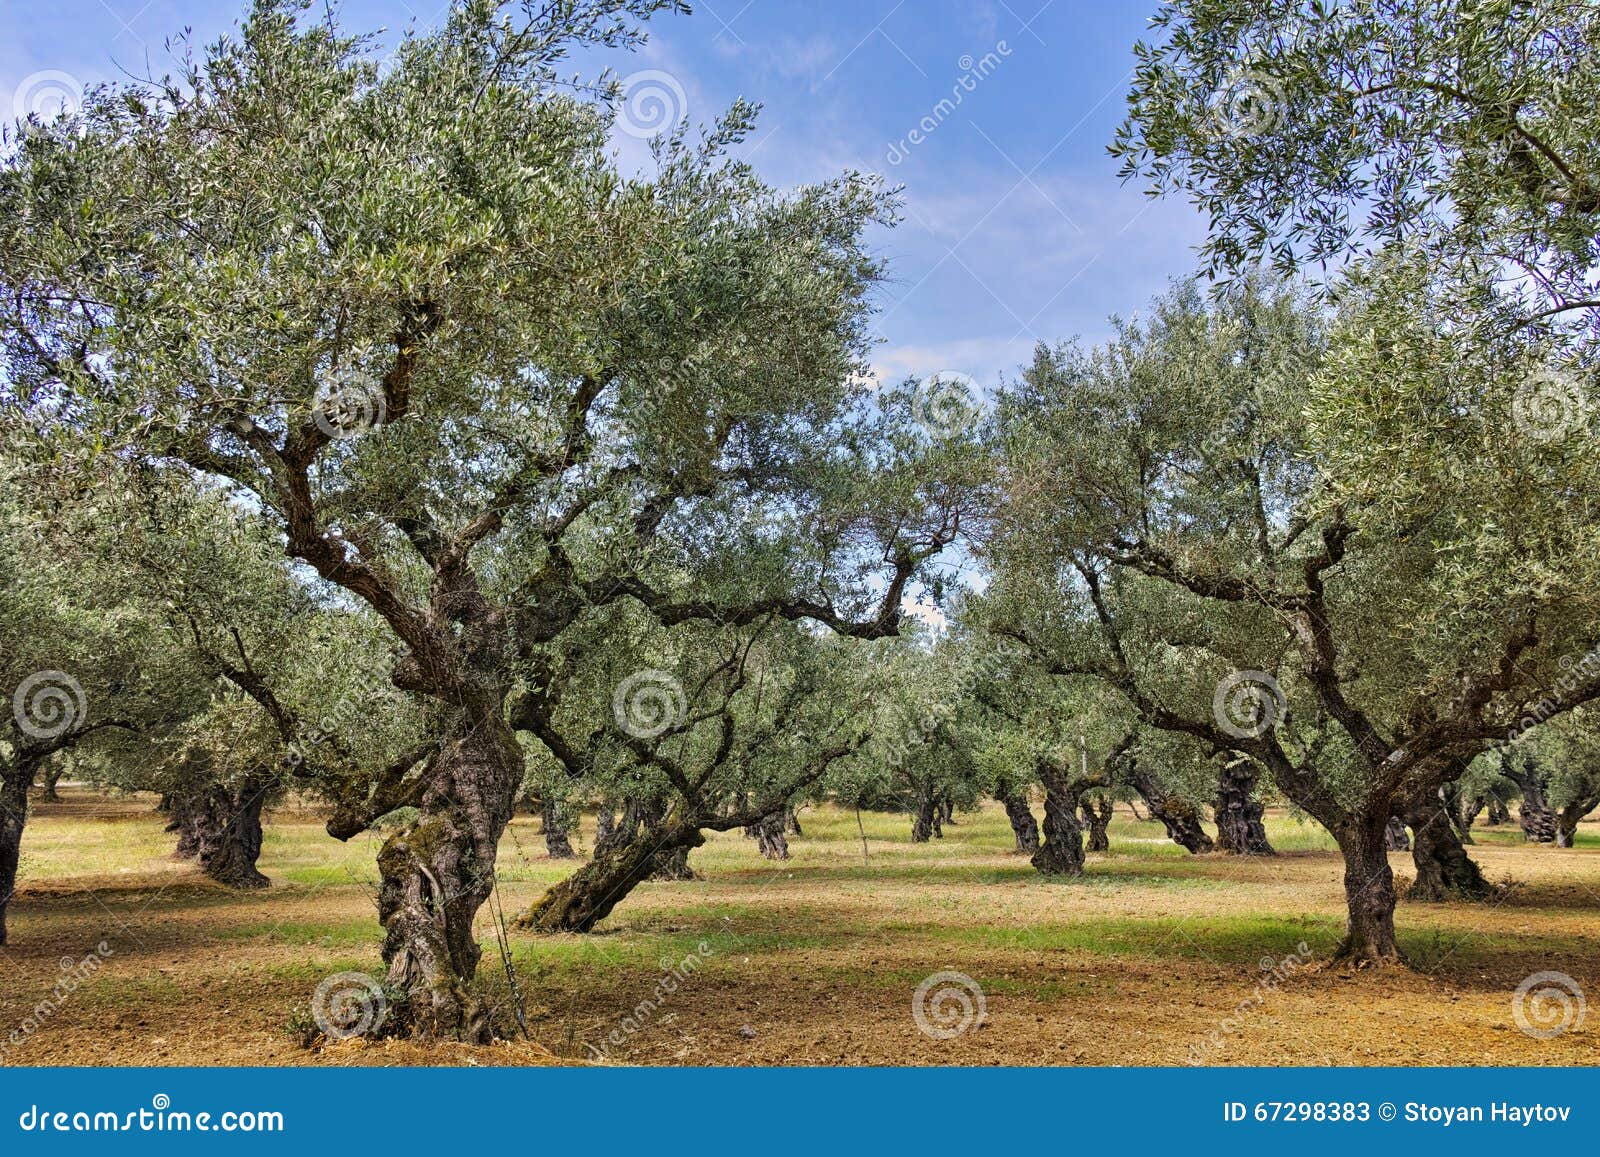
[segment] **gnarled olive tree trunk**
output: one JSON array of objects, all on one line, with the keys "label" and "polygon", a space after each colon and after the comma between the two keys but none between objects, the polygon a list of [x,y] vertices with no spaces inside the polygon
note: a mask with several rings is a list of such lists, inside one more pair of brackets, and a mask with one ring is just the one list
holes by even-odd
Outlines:
[{"label": "gnarled olive tree trunk", "polygon": [[1166,789],[1155,775],[1136,760],[1129,778],[1130,784],[1145,802],[1153,817],[1161,822],[1171,840],[1192,853],[1208,853],[1214,850],[1213,840],[1203,828],[1199,811],[1179,795]]},{"label": "gnarled olive tree trunk", "polygon": [[997,794],[1003,805],[1014,834],[1016,852],[1031,856],[1039,850],[1040,844],[1039,827],[1029,805],[1026,792],[1018,788],[1006,788]]},{"label": "gnarled olive tree trunk", "polygon": [[590,932],[635,887],[658,871],[658,858],[673,858],[680,850],[685,858],[690,849],[703,845],[705,838],[699,826],[686,822],[670,822],[658,827],[646,826],[631,839],[597,846],[593,860],[553,887],[516,921],[518,927],[547,932]]},{"label": "gnarled olive tree trunk", "polygon": [[522,754],[502,714],[499,694],[467,692],[463,707],[454,712],[446,739],[426,763],[416,801],[418,817],[387,839],[379,854],[379,917],[385,928],[383,951],[390,985],[405,994],[404,1021],[412,1034],[422,1038],[454,1038],[476,1043],[488,1043],[494,1033],[483,1002],[473,986],[480,953],[475,934],[475,914],[493,890],[498,843],[511,817],[524,768]]},{"label": "gnarled olive tree trunk", "polygon": [[1411,851],[1411,840],[1406,828],[1406,822],[1397,816],[1390,816],[1385,831],[1385,838],[1386,846],[1389,851]]},{"label": "gnarled olive tree trunk", "polygon": [[9,903],[15,891],[20,860],[20,848],[28,813],[28,795],[37,772],[37,764],[20,763],[8,769],[0,780],[0,946],[7,943],[6,915]]},{"label": "gnarled olive tree trunk", "polygon": [[270,880],[256,867],[263,843],[262,813],[267,797],[277,785],[277,778],[270,768],[257,768],[240,782],[226,785],[203,781],[208,765],[198,767],[196,779],[174,790],[170,821],[167,830],[178,833],[177,857],[195,859],[206,876],[227,887],[242,890],[270,887]]},{"label": "gnarled olive tree trunk", "polygon": [[554,859],[574,858],[575,854],[571,843],[568,810],[565,803],[551,795],[546,795],[541,804],[541,827],[548,855]]},{"label": "gnarled olive tree trunk", "polygon": [[926,793],[918,793],[913,822],[912,836],[913,842],[927,842],[935,834],[943,835],[939,825],[938,801],[934,795]]},{"label": "gnarled olive tree trunk", "polygon": [[1457,829],[1451,821],[1446,797],[1422,801],[1407,809],[1403,820],[1412,830],[1412,854],[1417,876],[1406,895],[1408,900],[1423,902],[1441,902],[1453,899],[1483,899],[1494,891],[1475,862],[1468,856]]},{"label": "gnarled olive tree trunk", "polygon": [[1362,964],[1402,963],[1404,958],[1398,947],[1394,926],[1395,892],[1393,874],[1388,860],[1387,833],[1388,815],[1370,815],[1365,817],[1350,817],[1333,831],[1344,859],[1344,885],[1347,902],[1347,933],[1334,957]]},{"label": "gnarled olive tree trunk", "polygon": [[1080,806],[1083,819],[1089,833],[1088,850],[1094,852],[1108,852],[1110,848],[1108,833],[1108,828],[1113,812],[1113,804],[1108,794],[1100,792],[1083,797]]},{"label": "gnarled olive tree trunk", "polygon": [[1275,855],[1268,839],[1263,824],[1264,808],[1257,796],[1258,768],[1253,760],[1240,758],[1229,761],[1219,773],[1216,819],[1218,830],[1216,846],[1221,851],[1242,855]]},{"label": "gnarled olive tree trunk", "polygon": [[785,860],[790,859],[785,829],[787,820],[787,812],[780,812],[767,815],[745,829],[746,835],[756,840],[761,854],[764,858],[771,860]]},{"label": "gnarled olive tree trunk", "polygon": [[1063,772],[1041,764],[1040,777],[1045,789],[1043,841],[1031,860],[1034,867],[1046,875],[1076,876],[1083,874],[1085,857],[1082,828],[1076,816],[1079,800],[1079,791]]}]

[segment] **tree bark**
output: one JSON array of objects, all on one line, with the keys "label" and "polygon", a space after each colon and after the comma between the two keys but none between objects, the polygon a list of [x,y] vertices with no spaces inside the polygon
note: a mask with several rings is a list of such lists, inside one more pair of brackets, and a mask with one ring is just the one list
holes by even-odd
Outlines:
[{"label": "tree bark", "polygon": [[1215,846],[1210,836],[1204,830],[1198,810],[1180,796],[1167,790],[1153,773],[1144,768],[1141,762],[1135,760],[1129,779],[1130,784],[1146,803],[1153,817],[1163,824],[1169,837],[1180,846],[1195,854],[1212,852]]},{"label": "tree bark", "polygon": [[597,810],[596,817],[596,854],[602,846],[607,846],[613,841],[617,822],[617,818],[615,810],[608,801],[603,801]]},{"label": "tree bark", "polygon": [[1220,771],[1216,819],[1218,830],[1216,847],[1223,852],[1242,855],[1275,855],[1268,840],[1263,821],[1264,809],[1256,794],[1258,774],[1256,763],[1247,759],[1238,759],[1224,766]]},{"label": "tree bark", "polygon": [[785,814],[787,834],[799,837],[804,835],[798,816],[799,806],[792,806],[787,809]]},{"label": "tree bark", "polygon": [[1481,802],[1469,802],[1461,791],[1459,779],[1445,785],[1440,791],[1446,813],[1462,845],[1472,845],[1474,841],[1471,835],[1471,826],[1481,808]]},{"label": "tree bark", "polygon": [[1411,851],[1411,841],[1407,831],[1405,821],[1398,817],[1390,817],[1385,830],[1385,839],[1387,851]]},{"label": "tree bark", "polygon": [[760,853],[765,858],[771,860],[786,860],[790,858],[785,830],[787,817],[783,811],[766,816],[746,829],[747,834],[756,839]]},{"label": "tree bark", "polygon": [[686,858],[688,851],[705,843],[699,826],[681,822],[663,830],[646,829],[637,839],[603,848],[597,845],[595,857],[571,876],[549,889],[517,922],[517,926],[547,933],[590,931],[613,910],[616,905],[656,870],[656,858],[681,851]]},{"label": "tree bark", "polygon": [[404,1008],[396,1010],[403,1027],[421,1039],[457,1039],[487,1044],[494,1034],[487,1010],[473,984],[480,953],[475,934],[475,914],[492,892],[498,844],[511,818],[524,767],[522,754],[501,712],[501,695],[469,693],[452,721],[450,734],[423,770],[417,818],[385,841],[379,855],[379,916],[386,930],[383,951],[390,986],[404,994]]},{"label": "tree bark", "polygon": [[1082,816],[1089,833],[1088,850],[1094,852],[1109,852],[1108,826],[1112,815],[1113,805],[1109,797],[1102,792],[1092,796],[1084,796],[1080,805]]},{"label": "tree bark", "polygon": [[1031,860],[1033,866],[1045,875],[1076,876],[1083,874],[1085,858],[1082,828],[1077,818],[1078,794],[1064,774],[1053,768],[1041,766],[1040,778],[1046,789],[1044,808],[1043,841]]},{"label": "tree bark", "polygon": [[1005,809],[1014,834],[1016,852],[1031,856],[1040,849],[1040,835],[1038,825],[1029,805],[1026,793],[1017,787],[1002,790],[999,797]]},{"label": "tree bark", "polygon": [[1476,863],[1468,856],[1455,827],[1451,822],[1445,799],[1435,798],[1413,806],[1406,811],[1403,822],[1411,827],[1413,838],[1411,849],[1417,877],[1406,894],[1408,900],[1423,902],[1442,902],[1454,899],[1482,899],[1492,894],[1493,890]]},{"label": "tree bark", "polygon": [[1487,801],[1487,812],[1486,825],[1491,826],[1499,826],[1509,823],[1511,818],[1507,802],[1496,795],[1491,795]]},{"label": "tree bark", "polygon": [[928,842],[935,832],[938,821],[937,802],[933,794],[918,794],[914,817],[912,835],[913,842]]},{"label": "tree bark", "polygon": [[0,780],[0,946],[8,943],[6,919],[9,903],[15,891],[20,860],[20,848],[28,813],[28,794],[36,776],[36,765],[25,763],[9,770]]},{"label": "tree bark", "polygon": [[1543,786],[1535,777],[1529,777],[1523,787],[1523,797],[1519,807],[1519,822],[1527,842],[1552,843],[1557,839],[1557,825],[1555,813],[1549,808],[1543,790]]},{"label": "tree bark", "polygon": [[177,857],[195,859],[206,876],[229,888],[248,890],[270,887],[270,880],[256,867],[263,841],[262,813],[266,798],[277,782],[270,769],[259,769],[234,786],[200,783],[178,793],[173,809],[174,819],[167,829],[178,831]]},{"label": "tree bark", "polygon": [[1344,884],[1347,902],[1347,933],[1334,958],[1360,966],[1404,963],[1404,958],[1398,947],[1394,927],[1395,891],[1392,871],[1389,864],[1386,835],[1388,817],[1386,808],[1378,815],[1351,818],[1334,833],[1345,862]]},{"label": "tree bark", "polygon": [[48,802],[60,802],[57,786],[64,773],[65,768],[61,761],[57,761],[46,773],[43,781],[44,787],[42,798]]},{"label": "tree bark", "polygon": [[575,854],[570,840],[568,812],[565,802],[548,793],[541,802],[541,827],[548,854],[553,859],[574,858]]}]

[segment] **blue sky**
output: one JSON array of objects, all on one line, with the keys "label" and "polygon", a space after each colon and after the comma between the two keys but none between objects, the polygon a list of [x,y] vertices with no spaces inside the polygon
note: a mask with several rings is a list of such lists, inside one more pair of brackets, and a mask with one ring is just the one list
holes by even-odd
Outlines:
[{"label": "blue sky", "polygon": [[[1105,148],[1122,114],[1132,52],[1156,0],[693,0],[694,15],[654,21],[649,44],[637,55],[613,54],[607,62],[622,77],[635,76],[636,135],[650,132],[654,113],[704,123],[737,96],[763,103],[762,123],[745,149],[769,179],[783,185],[822,179],[848,168],[874,170],[905,189],[904,222],[874,239],[892,272],[879,297],[877,370],[884,376],[957,372],[987,387],[1026,360],[1034,341],[1103,337],[1107,315],[1137,310],[1173,276],[1191,271],[1203,224],[1191,208],[1177,200],[1150,201],[1137,186],[1122,186]],[[164,68],[167,37],[189,26],[202,41],[228,30],[244,7],[212,0],[61,0],[49,5],[0,0],[0,102],[47,107],[79,86]],[[339,7],[348,28],[427,27],[442,16],[442,0],[348,0]],[[618,133],[618,150],[629,167],[648,162],[640,137]]]}]

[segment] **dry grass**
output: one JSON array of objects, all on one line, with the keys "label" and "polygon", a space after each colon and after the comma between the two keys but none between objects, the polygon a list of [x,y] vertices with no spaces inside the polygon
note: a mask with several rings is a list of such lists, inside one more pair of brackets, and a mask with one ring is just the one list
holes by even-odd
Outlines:
[{"label": "dry grass", "polygon": [[[1092,857],[1084,879],[1047,882],[1010,851],[1010,834],[997,807],[959,820],[942,841],[912,846],[905,817],[866,815],[870,858],[864,863],[853,812],[807,811],[791,862],[769,866],[738,833],[715,837],[692,858],[702,880],[640,887],[592,937],[513,935],[511,948],[528,1007],[532,1039],[485,1049],[349,1042],[307,1053],[285,1027],[328,973],[378,968],[373,839],[335,844],[312,815],[287,810],[273,817],[261,865],[276,885],[265,893],[230,895],[168,857],[171,844],[148,798],[108,800],[71,790],[62,804],[39,805],[24,842],[24,884],[12,906],[12,945],[0,950],[0,1042],[51,993],[63,957],[80,958],[103,939],[114,954],[8,1055],[5,1064],[533,1064],[585,1059],[615,1031],[611,1059],[642,1064],[1185,1064],[1213,1031],[1212,1064],[1583,1064],[1600,1062],[1600,1018],[1552,1040],[1533,1040],[1512,1023],[1511,992],[1532,971],[1559,970],[1600,994],[1600,838],[1591,824],[1572,851],[1522,845],[1515,831],[1482,833],[1473,853],[1491,877],[1511,884],[1502,900],[1482,905],[1401,905],[1401,940],[1418,970],[1355,975],[1318,964],[1297,972],[1251,1010],[1235,1014],[1264,977],[1258,961],[1283,959],[1303,942],[1322,961],[1341,929],[1341,862],[1321,832],[1276,814],[1268,825],[1284,855],[1265,861],[1188,856],[1121,810],[1109,856]],[[910,1009],[919,982],[940,969],[966,973],[984,990],[984,1023],[947,1041],[920,1032]],[[518,818],[502,846],[501,896],[509,917],[575,865],[548,861],[534,821]],[[664,967],[705,945],[698,970],[651,1008]],[[505,977],[486,910],[482,976],[502,991]],[[1397,874],[1410,875],[1409,856],[1394,856]]]}]

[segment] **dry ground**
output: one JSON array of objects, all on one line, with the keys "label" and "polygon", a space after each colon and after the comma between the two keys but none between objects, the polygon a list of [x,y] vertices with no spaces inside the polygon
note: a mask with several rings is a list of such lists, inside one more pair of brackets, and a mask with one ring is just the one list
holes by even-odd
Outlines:
[{"label": "dry ground", "polygon": [[[1524,846],[1514,829],[1482,832],[1472,854],[1508,889],[1496,903],[1401,906],[1401,940],[1417,970],[1354,974],[1317,963],[1296,972],[1243,1013],[1270,965],[1305,945],[1324,961],[1341,932],[1341,861],[1321,831],[1275,814],[1268,825],[1283,855],[1264,861],[1188,856],[1120,807],[1110,855],[1092,856],[1084,879],[1046,882],[1015,854],[998,808],[960,817],[941,842],[912,846],[906,817],[867,815],[866,862],[852,812],[807,810],[791,862],[769,866],[738,833],[717,837],[691,857],[703,879],[640,887],[592,937],[511,935],[513,964],[526,1000],[532,1040],[483,1050],[349,1042],[307,1052],[287,1029],[324,976],[343,970],[379,971],[373,839],[335,844],[314,815],[287,809],[272,817],[261,865],[275,886],[260,894],[229,894],[168,857],[171,842],[147,797],[107,799],[70,789],[61,804],[38,804],[25,838],[22,886],[12,906],[12,944],[0,950],[0,1041],[32,1016],[41,1021],[0,1064],[166,1064],[537,1063],[586,1058],[615,1031],[611,1060],[658,1064],[1186,1064],[1209,1037],[1208,1064],[1590,1064],[1600,1062],[1600,1009],[1582,1027],[1546,1041],[1523,1034],[1512,1021],[1512,991],[1531,972],[1558,970],[1600,995],[1600,827],[1587,824],[1575,850]],[[968,974],[985,994],[984,1022],[950,1040],[919,1032],[911,1007],[919,982],[942,969]],[[508,919],[574,865],[548,860],[534,820],[518,817],[501,850],[501,897]],[[63,958],[80,959],[102,940],[113,950],[102,969],[42,1018],[34,1012],[59,978]],[[705,943],[700,968],[651,1009],[664,968]],[[487,909],[481,974],[503,991],[505,973]],[[1395,855],[1397,875],[1410,876],[1409,855]]]}]

